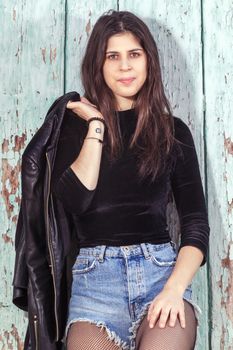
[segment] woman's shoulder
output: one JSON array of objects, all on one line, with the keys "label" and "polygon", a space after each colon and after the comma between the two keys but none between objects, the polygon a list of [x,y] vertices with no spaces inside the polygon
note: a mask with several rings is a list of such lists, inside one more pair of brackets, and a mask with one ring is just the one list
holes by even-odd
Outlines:
[{"label": "woman's shoulder", "polygon": [[184,120],[179,117],[173,115],[174,123],[174,134],[175,138],[185,144],[191,145],[190,144],[190,143],[193,144],[193,138],[192,133],[189,126],[188,125]]}]

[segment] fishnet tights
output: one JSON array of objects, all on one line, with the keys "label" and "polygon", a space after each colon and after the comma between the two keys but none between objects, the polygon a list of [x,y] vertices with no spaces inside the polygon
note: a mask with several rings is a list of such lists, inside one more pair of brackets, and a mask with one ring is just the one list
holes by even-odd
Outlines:
[{"label": "fishnet tights", "polygon": [[[174,327],[169,326],[167,321],[165,328],[159,328],[158,323],[160,322],[156,322],[153,328],[149,328],[149,324],[145,315],[144,318],[138,329],[136,339],[136,350],[193,350],[195,346],[196,336],[196,329],[197,323],[192,305],[185,300],[184,301],[186,326],[184,329],[180,325],[179,319],[176,319],[176,323]],[[108,339],[106,330],[88,322],[74,322],[69,329],[67,341],[67,350],[121,350],[121,348]]]},{"label": "fishnet tights", "polygon": [[70,328],[68,333],[67,344],[67,350],[118,350],[121,348],[115,344],[107,338],[107,334],[106,330],[88,322],[81,322],[77,321],[72,324]]},{"label": "fishnet tights", "polygon": [[182,328],[180,325],[179,319],[176,319],[175,327],[170,327],[167,322],[165,328],[159,328],[159,322],[156,322],[153,328],[149,328],[147,319],[144,318],[138,330],[136,338],[136,349],[139,350],[193,350],[195,346],[196,336],[196,329],[197,323],[192,305],[185,300],[184,301],[186,327]]}]

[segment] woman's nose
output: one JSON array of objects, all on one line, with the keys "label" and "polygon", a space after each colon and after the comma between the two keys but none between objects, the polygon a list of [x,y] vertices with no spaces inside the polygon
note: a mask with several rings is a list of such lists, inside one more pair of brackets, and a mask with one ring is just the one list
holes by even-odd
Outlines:
[{"label": "woman's nose", "polygon": [[128,60],[129,59],[122,59],[120,62],[120,69],[125,70],[127,70],[131,68],[131,66]]}]

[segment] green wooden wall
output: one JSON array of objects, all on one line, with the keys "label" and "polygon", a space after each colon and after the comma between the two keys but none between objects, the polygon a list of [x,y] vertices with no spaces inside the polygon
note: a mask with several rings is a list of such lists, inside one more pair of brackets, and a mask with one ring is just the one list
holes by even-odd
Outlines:
[{"label": "green wooden wall", "polygon": [[83,93],[79,77],[80,60],[93,25],[101,14],[109,9],[129,10],[140,16],[148,25],[153,33],[159,49],[164,85],[175,115],[186,121],[190,127],[195,140],[208,207],[211,231],[209,257],[208,263],[199,270],[194,280],[194,299],[202,309],[201,325],[199,329],[196,350],[233,350],[233,175],[233,123],[230,119],[230,113],[233,109],[233,65],[232,61],[233,47],[233,2],[229,0],[176,0],[120,1],[30,0],[0,0],[0,116],[1,159],[0,174],[1,179],[0,214],[0,350],[13,349],[23,349],[23,342],[28,316],[12,305],[12,281],[14,261],[14,237],[21,196],[21,158],[23,150],[43,121],[48,108],[56,98],[66,92],[73,90]]}]

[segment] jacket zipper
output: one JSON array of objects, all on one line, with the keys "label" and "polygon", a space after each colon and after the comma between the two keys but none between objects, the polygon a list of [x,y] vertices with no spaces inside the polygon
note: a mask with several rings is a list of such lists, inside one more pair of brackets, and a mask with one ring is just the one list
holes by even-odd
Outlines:
[{"label": "jacket zipper", "polygon": [[39,350],[38,337],[38,322],[37,315],[34,315],[34,321],[33,319],[34,325],[35,339],[36,345],[35,350]]},{"label": "jacket zipper", "polygon": [[47,198],[46,216],[47,224],[47,231],[48,245],[50,258],[51,264],[51,270],[53,282],[54,290],[54,296],[55,300],[54,305],[54,309],[56,328],[56,341],[58,341],[58,336],[59,332],[58,328],[58,324],[57,305],[57,297],[55,279],[54,275],[55,276],[54,272],[55,268],[54,259],[53,249],[51,243],[51,239],[49,227],[49,221],[48,206],[50,190],[51,172],[51,167],[48,156],[47,152],[46,151],[46,156],[48,165],[49,173],[49,188]]}]

